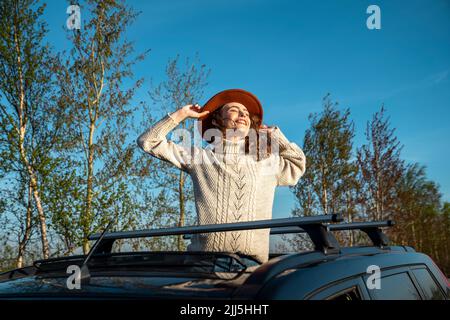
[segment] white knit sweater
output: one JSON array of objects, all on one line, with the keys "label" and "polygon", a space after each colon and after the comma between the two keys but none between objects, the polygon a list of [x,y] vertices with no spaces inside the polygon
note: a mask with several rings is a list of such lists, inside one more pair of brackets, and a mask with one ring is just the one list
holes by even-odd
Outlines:
[{"label": "white knit sweater", "polygon": [[[173,118],[169,114],[142,134],[137,141],[138,145],[146,152],[157,158],[167,161],[190,174],[193,184],[198,224],[215,224],[258,220],[271,219],[275,187],[280,186],[295,185],[303,174],[305,170],[305,156],[301,149],[294,143],[288,141],[278,127],[272,132],[272,142],[276,146],[277,141],[279,151],[262,160],[257,161],[254,156],[244,154],[245,144],[244,140],[234,142],[224,139],[220,149],[213,145],[209,145],[204,148],[193,146],[189,148],[166,139],[167,134],[179,124]],[[198,251],[233,252],[252,256],[262,263],[268,260],[269,246],[269,229],[243,231],[223,232],[195,235],[187,250]]]}]

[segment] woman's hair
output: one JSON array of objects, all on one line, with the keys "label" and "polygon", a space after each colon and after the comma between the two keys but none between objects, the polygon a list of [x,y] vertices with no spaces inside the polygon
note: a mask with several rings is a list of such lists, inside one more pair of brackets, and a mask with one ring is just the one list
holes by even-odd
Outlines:
[{"label": "woman's hair", "polygon": [[[256,139],[250,139],[249,134],[245,138],[245,153],[249,154],[251,150],[254,152],[256,151],[257,161],[259,161],[270,156],[271,152],[271,137],[270,133],[266,134],[260,134],[260,128],[262,121],[258,115],[250,114],[250,131],[253,130],[256,132]],[[213,128],[219,129],[222,133],[222,138],[225,139],[226,130],[226,126],[222,125],[222,120],[223,120],[221,115],[224,105],[215,110],[211,115],[212,119],[215,119],[219,125],[212,124]],[[214,142],[215,137],[212,137],[210,141],[206,142],[210,143]],[[260,141],[266,139],[266,143],[261,144]],[[265,150],[262,150],[263,146]]]}]

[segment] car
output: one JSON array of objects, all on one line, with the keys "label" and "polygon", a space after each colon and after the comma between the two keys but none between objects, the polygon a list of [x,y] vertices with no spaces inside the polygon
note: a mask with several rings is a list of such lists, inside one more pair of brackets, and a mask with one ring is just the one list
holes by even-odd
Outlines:
[{"label": "car", "polygon": [[[88,254],[35,261],[32,266],[13,270],[0,274],[0,299],[20,300],[25,299],[53,300],[142,299],[246,300],[404,300],[408,299],[423,300],[448,300],[450,296],[450,286],[447,279],[430,257],[407,246],[390,246],[382,228],[392,226],[393,221],[344,223],[338,214],[306,217],[297,217],[246,222],[119,232],[107,232],[107,228],[100,234],[91,235],[90,240],[97,240]],[[181,252],[176,251],[154,252],[112,252],[113,243],[120,239],[132,239],[159,236],[179,235],[269,228],[272,234],[307,233],[314,245],[314,250],[281,254],[271,254],[267,262],[261,264],[250,256],[227,252]],[[373,242],[370,246],[341,247],[333,234],[340,230],[360,230],[366,233]]]}]

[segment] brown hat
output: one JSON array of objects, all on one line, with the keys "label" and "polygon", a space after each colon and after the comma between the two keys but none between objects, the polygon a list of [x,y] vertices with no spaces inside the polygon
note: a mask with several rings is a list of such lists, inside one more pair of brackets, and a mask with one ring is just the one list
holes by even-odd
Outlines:
[{"label": "brown hat", "polygon": [[249,92],[241,89],[230,89],[219,92],[211,98],[208,101],[202,108],[201,112],[206,111],[210,111],[210,113],[202,118],[199,118],[198,126],[201,132],[203,138],[205,131],[212,127],[213,127],[211,114],[217,109],[228,103],[233,102],[237,102],[243,104],[247,109],[249,113],[259,116],[262,122],[263,114],[263,110],[260,102],[256,96]]}]

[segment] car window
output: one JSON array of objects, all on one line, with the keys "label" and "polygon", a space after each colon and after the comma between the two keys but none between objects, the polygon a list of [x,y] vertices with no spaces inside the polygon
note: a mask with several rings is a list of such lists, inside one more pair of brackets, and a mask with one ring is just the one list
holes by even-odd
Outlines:
[{"label": "car window", "polygon": [[339,281],[333,285],[329,285],[325,287],[319,288],[317,289],[309,295],[306,296],[306,299],[311,300],[367,300],[371,298],[368,293],[362,278],[358,276],[344,281]]},{"label": "car window", "polygon": [[413,270],[413,273],[417,280],[424,293],[426,299],[429,300],[445,300],[445,298],[443,294],[433,278],[427,269],[421,268],[423,269],[417,269]]},{"label": "car window", "polygon": [[369,290],[374,299],[379,300],[421,300],[420,294],[418,292],[413,282],[407,272],[403,272],[384,277],[381,278],[380,287],[379,289],[371,289]]},{"label": "car window", "polygon": [[360,295],[356,287],[354,287],[342,291],[338,293],[334,294],[326,299],[327,300],[347,301],[362,300]]}]

